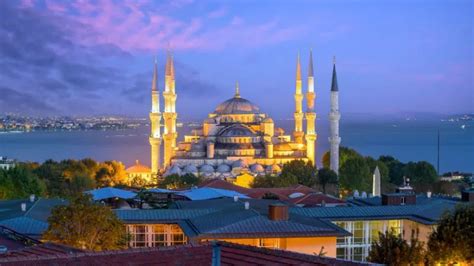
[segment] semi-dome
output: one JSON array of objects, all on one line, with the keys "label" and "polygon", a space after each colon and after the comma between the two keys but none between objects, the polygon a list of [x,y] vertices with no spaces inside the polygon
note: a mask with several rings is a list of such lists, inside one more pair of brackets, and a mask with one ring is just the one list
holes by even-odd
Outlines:
[{"label": "semi-dome", "polygon": [[223,115],[228,114],[258,114],[260,111],[259,107],[254,104],[248,100],[240,97],[236,96],[230,99],[229,99],[218,105],[214,112],[217,114]]},{"label": "semi-dome", "polygon": [[222,137],[242,137],[246,136],[249,137],[254,136],[257,134],[249,128],[243,125],[239,124],[235,124],[224,128],[218,132],[218,135]]}]

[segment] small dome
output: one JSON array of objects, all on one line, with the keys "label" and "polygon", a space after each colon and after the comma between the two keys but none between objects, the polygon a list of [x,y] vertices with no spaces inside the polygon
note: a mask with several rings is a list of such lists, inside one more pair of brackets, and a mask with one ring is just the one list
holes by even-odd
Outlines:
[{"label": "small dome", "polygon": [[172,168],[169,168],[167,172],[168,172],[168,175],[175,174],[181,175],[181,170],[178,165],[175,164],[170,167]]},{"label": "small dome", "polygon": [[274,173],[282,172],[281,171],[280,165],[279,167],[277,164],[275,164],[267,166],[266,170],[269,172]]},{"label": "small dome", "polygon": [[137,159],[135,165],[132,166],[126,169],[126,172],[131,173],[150,173],[151,171],[152,170],[148,167],[144,165],[140,164],[138,160]]},{"label": "small dome", "polygon": [[194,174],[198,173],[198,170],[196,166],[192,164],[188,164],[188,166],[187,164],[183,170],[184,173],[190,173]]},{"label": "small dome", "polygon": [[269,117],[268,117],[264,119],[263,122],[264,123],[274,123],[273,119]]},{"label": "small dome", "polygon": [[218,105],[216,109],[215,108],[215,113],[220,115],[227,114],[257,114],[260,112],[259,107],[258,107],[249,101],[243,98],[238,97],[234,97]]},{"label": "small dome", "polygon": [[200,171],[204,173],[214,173],[214,169],[211,165],[207,164],[205,164],[200,167]]},{"label": "small dome", "polygon": [[263,166],[260,164],[253,164],[250,168],[251,172],[257,173],[261,173],[265,171]]},{"label": "small dome", "polygon": [[217,168],[217,172],[222,173],[226,173],[231,171],[231,169],[229,165],[225,164],[220,164]]},{"label": "small dome", "polygon": [[241,168],[245,168],[248,167],[247,163],[241,159],[238,160],[233,162],[232,165],[233,168],[237,167]]}]

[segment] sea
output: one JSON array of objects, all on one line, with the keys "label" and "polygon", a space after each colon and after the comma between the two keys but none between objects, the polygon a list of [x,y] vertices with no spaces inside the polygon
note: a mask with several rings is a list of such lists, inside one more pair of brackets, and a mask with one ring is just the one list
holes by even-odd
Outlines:
[{"label": "sea", "polygon": [[[371,156],[376,158],[381,155],[390,155],[403,162],[414,161],[428,161],[437,167],[438,157],[438,131],[439,133],[439,161],[440,173],[452,171],[474,172],[474,121],[452,121],[430,120],[425,121],[401,119],[386,121],[349,119],[341,121],[340,132],[342,140],[341,145],[355,149],[364,156]],[[110,160],[117,160],[122,162],[127,166],[133,165],[137,160],[146,165],[150,164],[150,149],[148,140],[149,126],[144,125],[137,128],[120,130],[99,131],[95,130],[87,131],[36,131],[32,132],[0,133],[0,156],[5,156],[22,161],[42,162],[48,159],[56,160],[90,158],[101,161]],[[329,125],[327,120],[317,120],[317,160],[319,166],[323,153],[329,149],[328,137],[329,133]],[[185,134],[189,134],[193,128],[198,126],[200,122],[184,122],[182,127],[178,127],[179,139]],[[291,134],[293,120],[275,120],[275,125],[284,129],[287,134]]]}]

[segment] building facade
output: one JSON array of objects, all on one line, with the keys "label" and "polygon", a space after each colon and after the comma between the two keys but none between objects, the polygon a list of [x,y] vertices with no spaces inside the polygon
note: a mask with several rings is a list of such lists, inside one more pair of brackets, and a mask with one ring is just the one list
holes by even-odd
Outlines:
[{"label": "building facade", "polygon": [[[308,161],[315,165],[317,159],[316,152],[317,133],[316,126],[315,97],[316,99],[312,52],[310,52],[309,58],[307,84],[307,90],[303,93],[303,86],[300,59],[298,54],[296,70],[294,128],[292,134],[286,134],[282,129],[277,127],[269,115],[261,111],[257,105],[241,96],[239,85],[236,84],[234,96],[218,105],[212,113],[203,122],[201,127],[194,129],[190,135],[185,135],[182,141],[177,141],[178,135],[176,128],[177,113],[176,106],[177,95],[176,90],[173,57],[169,52],[166,61],[164,98],[164,111],[160,111],[160,95],[158,89],[156,63],[153,76],[152,91],[152,110],[150,114],[151,134],[149,139],[151,147],[151,170],[154,175],[162,171],[166,174],[182,174],[191,173],[211,177],[230,178],[246,173],[254,175],[273,173],[278,173],[282,165],[293,160],[299,160]],[[161,141],[163,139],[163,159],[160,155]],[[163,119],[163,135],[160,131],[160,120]],[[302,107],[306,101],[306,110]]]}]

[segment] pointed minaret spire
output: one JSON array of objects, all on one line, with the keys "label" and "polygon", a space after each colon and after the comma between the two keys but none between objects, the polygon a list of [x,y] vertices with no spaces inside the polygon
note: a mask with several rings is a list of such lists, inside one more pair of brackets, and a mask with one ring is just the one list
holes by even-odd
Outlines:
[{"label": "pointed minaret spire", "polygon": [[300,54],[298,53],[297,59],[296,80],[295,93],[294,97],[295,101],[295,111],[294,115],[295,123],[295,128],[293,134],[295,142],[299,144],[303,144],[304,133],[303,130],[303,122],[304,114],[302,110],[303,102],[302,86],[301,69],[300,58]]},{"label": "pointed minaret spire", "polygon": [[157,59],[155,55],[154,64],[154,70],[152,84],[152,91],[158,91],[157,82],[158,77],[157,64]]},{"label": "pointed minaret spire", "polygon": [[336,58],[334,55],[333,60],[333,67],[332,80],[331,91],[338,91],[337,75],[336,72]]},{"label": "pointed minaret spire", "polygon": [[330,124],[330,135],[329,139],[330,145],[330,169],[339,174],[339,146],[341,141],[341,137],[339,135],[339,125],[340,115],[339,111],[338,88],[336,72],[335,58],[334,56],[333,63],[333,69],[331,89],[330,104],[330,112],[329,116]]},{"label": "pointed minaret spire", "polygon": [[174,62],[173,53],[171,53],[170,56],[170,74],[172,78],[172,80],[175,80]]},{"label": "pointed minaret spire", "polygon": [[300,55],[298,52],[297,61],[297,65],[296,76],[296,80],[297,82],[302,80],[301,75],[301,68],[300,59]]},{"label": "pointed minaret spire", "polygon": [[239,83],[237,80],[235,87],[235,93],[234,98],[240,98],[240,92]]},{"label": "pointed minaret spire", "polygon": [[313,65],[312,50],[311,48],[310,50],[309,61],[308,72],[308,76],[310,77],[314,77]]},{"label": "pointed minaret spire", "polygon": [[171,66],[170,68],[171,63],[170,52],[171,51],[167,50],[167,56],[166,60],[165,73],[166,76],[171,76]]}]

